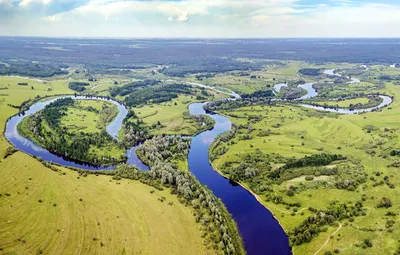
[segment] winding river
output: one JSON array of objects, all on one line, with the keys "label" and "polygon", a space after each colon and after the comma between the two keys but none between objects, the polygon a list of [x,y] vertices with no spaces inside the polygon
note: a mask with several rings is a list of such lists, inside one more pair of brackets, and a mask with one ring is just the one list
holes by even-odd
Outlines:
[{"label": "winding river", "polygon": [[[292,254],[288,244],[288,239],[283,229],[268,210],[258,202],[254,196],[245,189],[238,185],[231,182],[217,173],[212,167],[209,162],[208,155],[208,150],[211,144],[218,135],[231,129],[231,123],[228,118],[215,114],[209,114],[215,121],[215,125],[213,129],[202,133],[196,136],[192,139],[188,160],[190,170],[202,184],[206,185],[217,197],[221,198],[228,210],[236,221],[244,241],[246,250],[249,255],[268,254]],[[107,126],[107,132],[116,139],[118,132],[122,126],[122,121],[128,112],[125,106],[115,101],[102,98],[88,98],[80,96],[61,96],[44,102],[40,101],[31,106],[29,110],[23,115],[17,115],[10,118],[6,124],[5,137],[13,144],[15,148],[26,153],[60,165],[75,167],[90,170],[101,170],[114,169],[116,166],[95,166],[74,161],[52,153],[19,134],[17,127],[20,122],[26,117],[39,111],[52,102],[60,98],[64,98],[69,97],[74,99],[101,100],[111,102],[117,106],[119,110],[117,117]],[[138,145],[127,150],[127,163],[135,166],[142,170],[149,170],[148,166],[142,163],[135,153]],[[189,106],[189,112],[192,114],[207,114],[204,110],[203,109],[203,103],[194,103]]]},{"label": "winding river", "polygon": [[[242,187],[232,182],[218,174],[212,167],[209,162],[208,153],[209,147],[217,136],[231,129],[231,123],[228,118],[217,114],[209,114],[204,111],[203,107],[204,103],[194,103],[189,106],[189,114],[206,114],[215,120],[215,125],[213,129],[202,133],[192,138],[191,146],[188,157],[189,168],[199,181],[213,191],[214,194],[221,199],[237,223],[240,232],[243,238],[246,250],[248,255],[283,254],[292,254],[288,244],[288,238],[283,229],[270,211],[260,204],[252,194]],[[62,96],[46,101],[40,101],[31,106],[29,110],[23,115],[15,115],[6,122],[5,138],[13,144],[15,148],[28,154],[42,158],[44,160],[62,165],[91,170],[99,170],[114,169],[116,166],[95,166],[71,160],[58,155],[53,154],[18,133],[17,125],[26,117],[39,111],[49,104],[57,99],[69,97],[74,99],[101,100],[113,103],[118,107],[119,112],[115,119],[108,125],[106,129],[109,134],[116,139],[118,139],[118,133],[122,126],[122,122],[128,112],[125,106],[115,101],[102,98],[89,98],[82,96]],[[147,166],[140,161],[136,154],[137,145],[127,150],[127,163],[133,165],[143,170],[150,170]],[[299,99],[307,99],[316,96],[317,92],[312,87],[312,83],[307,83],[299,86],[307,90],[307,94]],[[357,112],[343,109],[326,109],[309,105],[301,104],[301,106],[326,111],[334,111],[347,114]],[[392,102],[391,97],[381,96],[384,100],[380,107],[386,106]],[[241,97],[236,94],[230,94],[237,99]],[[373,110],[371,109],[363,109],[363,112]],[[214,88],[204,85],[205,87],[213,89]],[[199,86],[200,84],[191,84]]]}]

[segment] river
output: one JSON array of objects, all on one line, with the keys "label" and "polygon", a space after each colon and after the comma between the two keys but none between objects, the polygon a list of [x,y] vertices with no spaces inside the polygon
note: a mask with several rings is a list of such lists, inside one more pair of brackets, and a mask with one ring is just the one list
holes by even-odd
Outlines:
[{"label": "river", "polygon": [[[204,111],[203,107],[204,103],[194,103],[189,106],[189,114],[206,114],[215,120],[215,125],[213,129],[208,131],[203,132],[192,138],[190,150],[188,156],[189,169],[196,177],[199,181],[213,191],[214,194],[221,199],[237,223],[240,233],[243,238],[246,250],[248,255],[283,254],[291,254],[288,242],[288,238],[277,220],[273,217],[272,213],[259,203],[253,195],[241,186],[231,182],[216,172],[210,164],[208,156],[208,151],[211,144],[218,135],[226,132],[231,129],[231,123],[229,119],[223,116],[216,114],[209,114]],[[64,166],[68,166],[90,170],[101,170],[114,169],[116,166],[95,166],[76,161],[51,153],[18,133],[17,125],[26,117],[39,111],[49,104],[57,99],[68,97],[76,99],[103,100],[117,105],[119,112],[115,119],[106,127],[107,132],[116,139],[122,126],[122,122],[128,112],[125,106],[113,100],[109,100],[104,98],[88,98],[81,96],[64,96],[45,101],[40,101],[31,106],[29,110],[23,115],[15,115],[6,122],[5,138],[13,144],[15,148],[28,154],[39,157],[47,161],[56,163]],[[127,150],[127,163],[135,166],[142,170],[150,170],[137,156],[135,151],[139,145]],[[313,83],[306,83],[299,86],[307,90],[307,94],[299,99],[307,99],[316,96],[317,92],[312,87]],[[339,112],[342,110],[326,109],[309,105],[301,104],[301,106],[319,110]],[[383,97],[385,106],[391,103],[391,97],[381,96]],[[341,112],[348,114],[357,112],[354,111],[350,112]],[[363,111],[368,111],[368,109],[363,109]]]},{"label": "river", "polygon": [[[324,73],[325,74],[329,76],[332,76],[343,77],[342,75],[335,73],[336,69],[327,69],[329,70],[325,70]],[[352,77],[346,77],[346,78],[351,80],[348,82],[346,83],[351,84],[356,83],[360,83],[360,80]]]}]

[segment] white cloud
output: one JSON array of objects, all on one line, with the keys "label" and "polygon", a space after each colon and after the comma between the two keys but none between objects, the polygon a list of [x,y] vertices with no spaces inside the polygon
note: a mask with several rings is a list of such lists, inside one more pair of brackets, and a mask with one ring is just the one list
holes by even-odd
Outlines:
[{"label": "white cloud", "polygon": [[19,4],[19,6],[23,7],[27,7],[28,6],[32,3],[40,3],[44,5],[48,5],[52,0],[22,0]]},{"label": "white cloud", "polygon": [[181,22],[188,21],[189,19],[189,14],[188,12],[184,12],[178,16],[176,20]]},{"label": "white cloud", "polygon": [[[20,34],[36,35],[79,36],[125,36],[151,37],[155,35],[169,37],[309,37],[370,37],[377,36],[396,37],[400,36],[400,3],[396,5],[370,3],[356,4],[349,0],[341,0],[335,1],[335,5],[323,4],[300,6],[299,0],[216,0],[148,1],[134,0],[130,1],[118,0],[92,0],[72,10],[49,16],[47,10],[57,5],[59,1],[45,0],[16,0],[19,6],[13,7],[14,0],[0,0],[0,16],[4,13],[10,16],[3,15],[3,19],[0,23],[0,34],[10,31]],[[7,7],[3,8],[5,2],[11,11],[7,11]],[[181,23],[177,29],[177,23]]]},{"label": "white cloud", "polygon": [[62,21],[62,19],[61,15],[53,15],[51,16],[47,16],[42,18],[42,20],[52,22],[58,22]]}]

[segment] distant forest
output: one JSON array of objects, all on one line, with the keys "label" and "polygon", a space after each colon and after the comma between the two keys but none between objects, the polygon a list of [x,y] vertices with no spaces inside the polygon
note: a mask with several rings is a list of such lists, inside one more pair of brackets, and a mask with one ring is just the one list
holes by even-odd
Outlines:
[{"label": "distant forest", "polygon": [[60,69],[57,65],[34,63],[26,61],[10,61],[6,63],[0,63],[0,75],[17,75],[33,77],[40,77],[42,78],[47,77],[51,77],[55,75],[68,74],[68,72]]},{"label": "distant forest", "polygon": [[[260,59],[301,60],[317,64],[327,62],[374,63],[400,63],[400,54],[399,39],[233,39],[207,40],[203,39],[184,40],[120,39],[116,40],[100,39],[78,39],[17,37],[0,37],[0,60],[7,63],[15,59],[26,59],[32,61],[37,61],[47,69],[40,77],[52,76],[64,72],[59,68],[60,63],[67,65],[75,63],[82,63],[92,73],[107,72],[127,73],[131,69],[140,69],[160,65],[169,66],[162,70],[163,73],[174,76],[182,76],[189,73],[195,73],[206,72],[215,73],[233,70],[257,70],[262,61],[250,62],[244,59]],[[30,68],[36,67],[29,64],[26,75],[31,75]],[[63,49],[54,51],[54,46]],[[8,68],[4,65],[1,65],[3,71]],[[45,46],[50,44],[52,48]]]}]

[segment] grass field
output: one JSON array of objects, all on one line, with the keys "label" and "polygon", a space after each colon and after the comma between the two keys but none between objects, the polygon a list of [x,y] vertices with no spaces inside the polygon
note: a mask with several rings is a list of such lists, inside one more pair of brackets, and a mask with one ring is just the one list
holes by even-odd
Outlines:
[{"label": "grass field", "polygon": [[182,118],[184,113],[188,111],[188,105],[190,104],[191,100],[190,96],[181,96],[179,98],[166,103],[147,105],[134,109],[139,118],[143,119],[144,123],[151,126],[159,121],[164,127],[153,131],[155,134],[170,133],[168,134],[192,133],[196,128],[194,124],[186,121]]},{"label": "grass field", "polygon": [[[101,113],[104,107],[110,108],[114,114],[110,118],[111,120],[117,115],[118,111],[117,107],[113,104],[108,102],[101,101],[87,100],[77,100],[73,106],[68,108],[67,112],[67,116],[63,116],[61,119],[61,126],[67,127],[71,132],[82,132],[93,133],[102,131],[110,122],[102,123]],[[101,114],[97,114],[96,112],[88,110],[89,106],[95,109]]]},{"label": "grass field", "polygon": [[335,107],[338,106],[341,108],[347,108],[351,105],[358,104],[365,104],[369,102],[368,98],[356,98],[354,99],[339,100],[335,101],[331,100],[318,102],[318,104],[324,105],[331,106]]},{"label": "grass field", "polygon": [[[251,140],[242,140],[234,139],[235,144],[229,146],[227,153],[217,158],[212,164],[217,168],[227,162],[240,161],[243,153],[256,153],[257,149],[269,154],[276,153],[286,157],[302,157],[323,152],[332,153],[338,153],[346,156],[363,166],[369,177],[366,183],[361,185],[356,191],[317,188],[304,191],[291,197],[286,194],[287,187],[294,184],[304,182],[304,176],[298,179],[286,181],[279,185],[272,186],[274,193],[282,197],[287,202],[301,202],[301,209],[292,217],[293,211],[282,205],[266,202],[262,194],[260,198],[267,208],[271,210],[286,230],[292,229],[303,221],[307,217],[312,214],[306,208],[311,207],[324,209],[332,201],[336,200],[346,203],[350,201],[353,203],[361,199],[363,193],[367,198],[363,203],[367,211],[366,216],[356,217],[353,223],[345,220],[336,226],[330,226],[326,232],[320,234],[309,243],[293,247],[294,254],[323,254],[328,250],[332,252],[336,248],[340,249],[341,254],[393,254],[399,245],[400,230],[397,226],[398,222],[398,216],[392,217],[384,216],[389,211],[400,212],[400,178],[397,173],[399,169],[386,167],[395,161],[399,161],[398,157],[387,156],[392,149],[400,148],[400,138],[398,134],[400,124],[397,120],[400,113],[400,87],[387,83],[386,90],[380,91],[395,97],[393,104],[389,107],[377,112],[360,115],[341,115],[337,117],[291,105],[271,107],[264,107],[258,106],[241,108],[221,113],[228,116],[237,125],[249,123],[249,116],[262,116],[261,120],[252,122]],[[369,179],[372,175],[378,180],[382,180],[387,175],[395,186],[394,190],[386,185],[373,186],[374,182]],[[384,196],[392,199],[393,207],[386,209],[376,209],[378,202]],[[364,249],[359,245],[367,238],[372,241],[374,247]],[[271,129],[271,135],[264,137],[258,137],[259,130]],[[388,219],[395,220],[395,227],[390,230],[385,226]],[[375,176],[376,171],[381,172],[380,177]],[[330,177],[322,176],[328,183]],[[366,127],[372,127],[373,131],[367,131]],[[334,237],[330,239],[330,234],[336,232]],[[373,231],[366,231],[361,229],[373,229]]]},{"label": "grass field", "polygon": [[[121,180],[117,183],[109,177],[103,176],[80,177],[72,170],[62,169],[62,173],[52,171],[31,157],[19,152],[3,160],[8,143],[2,135],[0,141],[0,172],[2,176],[0,183],[0,243],[1,253],[12,254],[37,254],[41,251],[45,254],[204,254],[212,254],[212,251],[206,251],[200,231],[190,208],[180,204],[175,196],[170,195],[169,191],[150,193],[152,188],[135,181]],[[45,84],[29,81],[29,86],[20,86],[16,84],[27,80],[0,76],[0,88],[8,88],[0,91],[0,129],[3,133],[6,119],[19,111],[7,104],[19,105],[27,99],[46,95],[72,93],[65,81],[56,81]],[[162,203],[157,199],[162,196],[166,197],[166,202]],[[168,205],[169,200],[174,204]]]},{"label": "grass field", "polygon": [[[165,134],[174,135],[176,134],[193,135],[198,133],[198,131],[201,127],[198,122],[188,116],[183,116],[188,113],[188,108],[190,104],[196,102],[201,102],[190,96],[179,96],[178,98],[166,103],[156,104],[147,105],[139,107],[133,109],[139,118],[143,120],[144,123],[150,127],[159,123],[163,126],[161,127],[151,128],[151,134],[156,135]],[[218,94],[217,97],[221,97]]]}]

